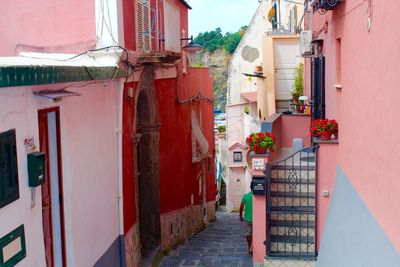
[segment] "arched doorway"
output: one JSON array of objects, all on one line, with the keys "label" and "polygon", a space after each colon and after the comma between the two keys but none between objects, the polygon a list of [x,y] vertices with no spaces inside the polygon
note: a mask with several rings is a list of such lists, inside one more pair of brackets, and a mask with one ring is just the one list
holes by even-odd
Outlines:
[{"label": "arched doorway", "polygon": [[[137,100],[137,110],[136,133],[139,140],[136,153],[137,161],[138,197],[139,217],[140,237],[140,241],[142,249],[142,258],[146,258],[149,252],[159,247],[161,239],[160,212],[160,196],[159,161],[159,153],[158,144],[159,128],[157,116],[157,111],[156,98],[153,81],[145,80],[139,81],[139,94]],[[147,72],[152,70],[143,70]],[[143,75],[142,79],[147,76]]]}]

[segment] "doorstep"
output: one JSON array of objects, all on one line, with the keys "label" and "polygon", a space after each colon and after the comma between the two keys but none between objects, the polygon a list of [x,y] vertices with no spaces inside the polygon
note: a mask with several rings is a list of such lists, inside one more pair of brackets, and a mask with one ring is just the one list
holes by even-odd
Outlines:
[{"label": "doorstep", "polygon": [[266,257],[264,261],[264,267],[316,267],[317,260],[313,258],[314,259],[290,259],[280,258]]}]

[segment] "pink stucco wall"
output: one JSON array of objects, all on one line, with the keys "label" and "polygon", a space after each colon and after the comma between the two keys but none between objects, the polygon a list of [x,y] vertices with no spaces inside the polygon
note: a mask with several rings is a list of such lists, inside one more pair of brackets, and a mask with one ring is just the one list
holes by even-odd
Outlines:
[{"label": "pink stucco wall", "polygon": [[[349,177],[351,182],[398,251],[400,253],[400,229],[398,225],[400,218],[400,211],[397,206],[399,201],[400,183],[399,175],[400,171],[400,142],[396,139],[400,130],[400,123],[398,117],[400,109],[398,102],[400,95],[398,88],[400,81],[398,70],[400,54],[400,35],[389,25],[399,25],[398,0],[389,0],[373,4],[371,31],[367,30],[367,15],[365,11],[368,6],[368,1],[364,1],[357,7],[360,1],[352,0],[346,0],[332,12],[322,15],[315,13],[313,17],[313,28],[316,33],[321,29],[327,20],[328,25],[317,38],[324,38],[324,53],[326,57],[326,104],[327,118],[338,118],[340,130],[340,142],[338,150],[338,163]],[[336,64],[336,38],[341,38],[341,57],[342,89],[334,89]]]},{"label": "pink stucco wall", "polygon": [[311,116],[286,116],[284,115],[282,116],[281,144],[282,147],[292,147],[293,138],[299,138],[303,139],[303,143],[304,147],[310,146],[310,133],[309,129],[311,121]]},{"label": "pink stucco wall", "polygon": [[[318,217],[317,224],[317,248],[319,248],[322,235],[323,229],[328,211],[330,201],[335,181],[338,144],[334,143],[320,143],[320,147],[318,151],[318,175],[317,186],[318,190],[317,195],[317,213]],[[328,191],[329,194],[327,198],[323,196],[323,191]]]},{"label": "pink stucco wall", "polygon": [[95,0],[89,1],[71,0],[67,1],[59,0],[16,0],[14,1],[0,1],[0,9],[3,13],[0,17],[0,34],[2,42],[0,49],[0,56],[8,56],[15,55],[16,50],[28,50],[32,51],[32,49],[24,49],[24,46],[31,46],[40,47],[43,52],[49,51],[66,52],[80,52],[85,50],[91,45],[96,45]]}]

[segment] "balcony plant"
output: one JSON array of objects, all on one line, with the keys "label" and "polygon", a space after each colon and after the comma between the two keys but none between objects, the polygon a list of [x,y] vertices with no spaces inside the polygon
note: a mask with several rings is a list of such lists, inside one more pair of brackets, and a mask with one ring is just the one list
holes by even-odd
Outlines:
[{"label": "balcony plant", "polygon": [[294,86],[291,92],[293,102],[295,103],[299,103],[298,102],[299,97],[303,95],[303,90],[304,88],[303,83],[304,65],[303,63],[299,63],[295,71],[294,84]]},{"label": "balcony plant", "polygon": [[312,122],[310,127],[310,131],[313,137],[315,137],[319,138],[323,140],[330,140],[330,139],[333,133],[336,137],[337,136],[338,130],[338,125],[336,121],[335,120],[323,119],[317,119]]},{"label": "balcony plant", "polygon": [[338,123],[333,119],[334,120],[329,120],[328,125],[329,123],[329,128],[331,133],[334,137],[336,140],[338,137]]},{"label": "balcony plant", "polygon": [[250,150],[255,152],[257,154],[265,154],[272,151],[275,141],[273,136],[268,132],[264,133],[260,132],[259,133],[255,133],[251,134],[246,138],[246,142],[249,146]]}]

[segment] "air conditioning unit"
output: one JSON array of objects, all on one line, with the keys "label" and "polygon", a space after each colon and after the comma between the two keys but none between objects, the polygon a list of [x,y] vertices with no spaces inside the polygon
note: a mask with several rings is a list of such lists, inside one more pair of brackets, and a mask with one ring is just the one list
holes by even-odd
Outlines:
[{"label": "air conditioning unit", "polygon": [[331,10],[332,10],[344,0],[313,0],[311,1],[311,5],[313,8],[314,12],[318,10],[318,9]]},{"label": "air conditioning unit", "polygon": [[312,31],[310,30],[305,30],[300,33],[300,52],[302,56],[309,56],[314,54],[314,47],[312,44]]}]

